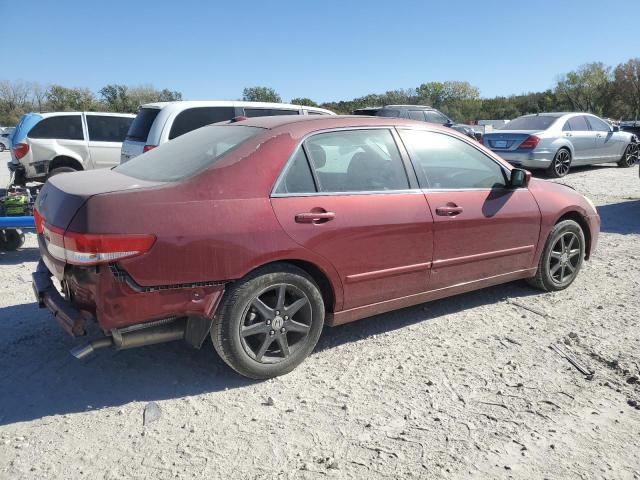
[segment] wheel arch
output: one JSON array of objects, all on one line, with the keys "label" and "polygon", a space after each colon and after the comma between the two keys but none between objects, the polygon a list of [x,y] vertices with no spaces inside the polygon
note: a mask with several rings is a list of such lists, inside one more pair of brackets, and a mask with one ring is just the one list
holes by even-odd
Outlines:
[{"label": "wheel arch", "polygon": [[56,168],[65,166],[73,168],[76,170],[80,171],[84,170],[82,163],[77,159],[69,156],[63,155],[58,155],[50,161],[49,166],[49,171],[50,171]]},{"label": "wheel arch", "polygon": [[588,222],[581,213],[576,210],[572,210],[562,214],[554,224],[557,224],[565,220],[572,220],[576,222],[581,228],[585,237],[585,259],[587,260],[590,258],[592,243],[591,233]]}]

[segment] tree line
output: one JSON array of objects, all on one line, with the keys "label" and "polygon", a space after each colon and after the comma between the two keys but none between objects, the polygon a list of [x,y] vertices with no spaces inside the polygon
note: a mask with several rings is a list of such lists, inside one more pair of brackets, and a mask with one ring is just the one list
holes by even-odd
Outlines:
[{"label": "tree line", "polygon": [[[407,104],[430,105],[442,111],[456,121],[463,122],[482,119],[511,119],[523,114],[556,111],[586,111],[614,119],[640,119],[640,58],[633,58],[614,67],[598,62],[586,64],[573,71],[558,76],[553,87],[544,91],[481,99],[480,90],[467,81],[426,82],[415,88],[391,90],[381,94],[371,94],[349,100],[319,103],[307,97],[290,99],[290,103],[327,108],[337,113],[348,114],[359,108],[392,104]],[[74,110],[93,111],[135,112],[141,104],[159,101],[182,100],[182,93],[167,89],[157,90],[152,85],[130,86],[115,84],[106,85],[96,94],[86,88],[71,88],[58,85],[43,86],[35,82],[13,81],[0,81],[0,125],[15,125],[23,113],[30,111],[70,111]],[[261,86],[244,88],[241,99],[249,101],[282,102],[282,98],[273,88]]]}]

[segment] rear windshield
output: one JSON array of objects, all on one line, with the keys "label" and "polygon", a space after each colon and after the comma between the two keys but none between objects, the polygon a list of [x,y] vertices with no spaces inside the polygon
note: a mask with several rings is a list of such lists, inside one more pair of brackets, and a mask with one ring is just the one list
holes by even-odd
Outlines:
[{"label": "rear windshield", "polygon": [[141,108],[137,115],[131,124],[125,138],[129,140],[141,141],[143,142],[147,140],[148,135],[152,125],[160,110],[156,108]]},{"label": "rear windshield", "polygon": [[515,119],[498,128],[501,130],[545,130],[551,126],[559,117],[555,116],[543,115],[545,116],[523,116]]},{"label": "rear windshield", "polygon": [[161,145],[115,168],[120,173],[139,179],[152,181],[171,182],[192,176],[202,171],[214,163],[226,153],[260,132],[262,128],[234,125],[219,125],[217,126],[207,126],[185,134],[175,139]]}]

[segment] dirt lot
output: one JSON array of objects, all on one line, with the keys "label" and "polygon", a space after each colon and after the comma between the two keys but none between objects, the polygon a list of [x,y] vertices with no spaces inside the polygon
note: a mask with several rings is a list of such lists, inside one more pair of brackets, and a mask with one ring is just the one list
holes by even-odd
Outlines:
[{"label": "dirt lot", "polygon": [[[29,281],[38,256],[32,235],[22,250],[0,255],[0,479],[35,478],[350,478],[640,478],[640,411],[632,406],[640,400],[640,273],[640,185],[637,168],[623,170],[610,165],[574,171],[564,181],[595,201],[603,221],[601,241],[593,261],[588,262],[574,285],[562,293],[542,294],[518,282],[410,308],[325,331],[314,354],[292,374],[268,382],[251,382],[229,371],[209,345],[197,352],[175,343],[122,352],[104,352],[85,362],[75,361],[67,352],[77,342],[65,336],[46,311],[35,308]],[[596,371],[592,379],[588,379],[548,347],[552,342],[562,342]],[[142,417],[149,401],[160,407],[160,417],[144,426]]]}]

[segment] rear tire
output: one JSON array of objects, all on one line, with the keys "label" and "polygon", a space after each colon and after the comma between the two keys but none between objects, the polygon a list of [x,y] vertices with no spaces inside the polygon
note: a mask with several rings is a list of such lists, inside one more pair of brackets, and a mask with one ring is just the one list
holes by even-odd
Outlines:
[{"label": "rear tire", "polygon": [[544,291],[558,291],[567,288],[576,278],[584,260],[586,243],[583,230],[578,223],[572,220],[564,220],[555,225],[548,237],[538,264],[536,275],[526,280],[531,286]]},{"label": "rear tire", "polygon": [[6,148],[5,148],[4,144],[1,144],[0,142],[0,153],[5,151]]},{"label": "rear tire", "polygon": [[630,143],[626,148],[624,153],[621,159],[617,163],[618,166],[622,168],[628,168],[634,166],[638,161],[640,148],[640,144],[636,143]]},{"label": "rear tire", "polygon": [[314,349],[322,330],[325,312],[323,300],[318,287],[313,280],[305,271],[286,263],[278,263],[258,270],[233,284],[226,292],[215,316],[211,330],[212,342],[220,357],[234,370],[244,376],[254,379],[266,379],[288,373],[301,363]]},{"label": "rear tire", "polygon": [[78,171],[74,169],[74,168],[66,166],[63,166],[55,168],[49,172],[47,176],[47,179],[52,177],[53,176],[63,173],[68,173]]},{"label": "rear tire", "polygon": [[572,160],[570,151],[566,148],[562,148],[555,154],[554,158],[549,166],[546,171],[547,175],[553,178],[560,178],[565,176],[569,172]]}]

